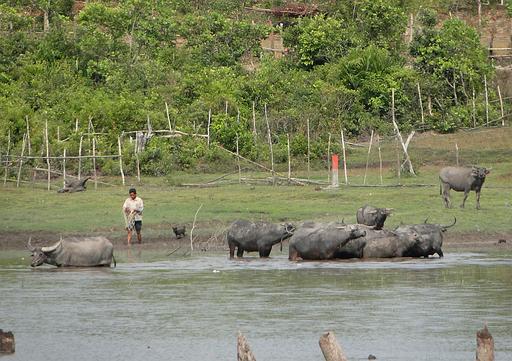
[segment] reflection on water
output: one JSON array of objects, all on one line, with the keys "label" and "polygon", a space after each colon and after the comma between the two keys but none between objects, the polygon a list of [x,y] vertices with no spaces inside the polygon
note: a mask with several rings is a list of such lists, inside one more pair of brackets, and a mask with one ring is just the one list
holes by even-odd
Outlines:
[{"label": "reflection on water", "polygon": [[333,330],[351,360],[365,360],[370,353],[382,360],[433,360],[466,361],[474,358],[476,332],[486,321],[495,340],[497,360],[512,360],[512,260],[476,254],[449,254],[442,259],[366,262],[289,262],[283,254],[267,260],[254,259],[229,261],[225,255],[197,255],[161,261],[161,255],[134,248],[118,255],[117,269],[84,269],[28,268],[28,260],[3,262],[0,266],[0,328],[15,332],[17,352],[5,360],[53,359],[58,360],[236,360],[236,334],[239,329],[246,335],[258,360],[323,360],[317,341],[324,330]]}]

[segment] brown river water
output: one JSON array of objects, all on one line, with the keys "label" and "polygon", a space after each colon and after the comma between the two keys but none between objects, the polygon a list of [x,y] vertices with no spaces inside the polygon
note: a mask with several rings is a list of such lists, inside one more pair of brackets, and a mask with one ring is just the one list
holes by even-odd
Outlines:
[{"label": "brown river water", "polygon": [[269,259],[229,260],[225,254],[195,254],[191,256],[176,255],[166,258],[154,251],[119,251],[117,269],[60,269],[49,267],[30,269],[26,252],[0,252],[0,328],[13,331],[16,339],[16,353],[1,360],[95,360],[99,361],[130,360],[236,360],[236,334],[239,329],[246,335],[257,360],[322,361],[323,357],[317,341],[325,330],[333,330],[350,360],[366,360],[369,354],[377,355],[377,360],[414,361],[440,360],[453,361],[475,360],[476,331],[487,322],[496,344],[496,360],[512,361],[512,258],[472,253],[449,253],[442,259],[365,262],[289,262],[284,253],[277,252]]}]

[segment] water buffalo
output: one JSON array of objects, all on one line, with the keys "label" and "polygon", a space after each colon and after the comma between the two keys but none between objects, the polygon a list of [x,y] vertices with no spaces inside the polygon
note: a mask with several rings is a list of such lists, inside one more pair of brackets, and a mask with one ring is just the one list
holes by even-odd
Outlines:
[{"label": "water buffalo", "polygon": [[237,220],[231,224],[226,236],[230,251],[230,258],[234,258],[235,247],[237,250],[237,257],[243,257],[244,251],[249,252],[259,251],[260,257],[269,257],[273,245],[279,243],[292,236],[295,229],[293,225],[288,223],[279,225],[267,222],[253,222],[246,220]]},{"label": "water buffalo", "polygon": [[382,229],[383,226],[386,219],[391,213],[392,209],[390,208],[377,208],[369,205],[365,205],[364,207],[359,208],[356,214],[357,223],[369,226],[374,226],[374,229],[378,230]]},{"label": "water buffalo", "polygon": [[399,232],[395,232],[384,230],[369,230],[363,239],[366,243],[363,249],[363,258],[385,258],[402,257],[408,254],[410,249],[416,247],[419,242],[421,242],[421,236],[413,230]]},{"label": "water buffalo", "polygon": [[454,216],[454,221],[451,225],[431,224],[427,223],[410,225],[402,225],[394,229],[396,233],[404,233],[416,232],[420,237],[420,242],[415,243],[413,247],[407,249],[403,256],[408,257],[427,257],[437,253],[439,257],[443,257],[442,247],[443,239],[443,233],[449,228],[456,224],[456,219]]},{"label": "water buffalo", "polygon": [[32,253],[31,267],[37,267],[44,263],[61,267],[83,267],[106,266],[110,266],[113,260],[115,267],[116,263],[113,254],[113,245],[106,237],[88,237],[80,239],[76,238],[62,239],[53,245],[48,247],[33,247],[30,238],[27,247]]},{"label": "water buffalo", "polygon": [[440,181],[440,194],[442,194],[446,209],[451,207],[450,197],[449,193],[451,189],[461,192],[464,191],[464,196],[463,201],[460,207],[464,209],[465,202],[470,191],[474,190],[476,194],[476,209],[480,209],[480,193],[487,174],[489,174],[491,169],[488,169],[480,167],[446,167],[441,169],[439,177]]},{"label": "water buffalo", "polygon": [[289,251],[289,259],[293,261],[298,259],[311,260],[324,260],[337,258],[337,252],[350,241],[362,237],[367,233],[360,227],[356,225],[340,225],[333,223],[329,224],[315,223],[317,224],[309,223],[303,227],[299,227],[290,240]]},{"label": "water buffalo", "polygon": [[72,180],[66,180],[65,182],[65,186],[57,191],[59,193],[68,193],[66,192],[72,193],[76,192],[85,191],[86,189],[86,182],[92,177],[86,177],[82,179]]}]

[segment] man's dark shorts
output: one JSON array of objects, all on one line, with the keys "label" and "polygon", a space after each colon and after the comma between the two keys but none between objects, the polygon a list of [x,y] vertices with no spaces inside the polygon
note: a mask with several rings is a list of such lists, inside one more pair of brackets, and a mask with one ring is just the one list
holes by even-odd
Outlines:
[{"label": "man's dark shorts", "polygon": [[139,221],[135,221],[134,223],[134,227],[137,233],[141,233],[140,232],[142,228],[142,222],[140,219]]}]

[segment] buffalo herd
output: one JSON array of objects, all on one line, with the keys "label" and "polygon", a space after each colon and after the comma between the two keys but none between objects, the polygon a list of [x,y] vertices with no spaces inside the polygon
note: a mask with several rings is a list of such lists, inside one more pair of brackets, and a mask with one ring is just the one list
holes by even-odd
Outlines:
[{"label": "buffalo herd", "polygon": [[269,257],[273,245],[289,238],[289,260],[319,260],[360,258],[364,259],[377,258],[412,257],[428,257],[435,254],[443,258],[442,245],[444,231],[456,224],[456,218],[451,225],[434,224],[425,222],[420,224],[401,225],[393,230],[382,229],[386,218],[392,211],[388,208],[378,208],[367,205],[358,210],[356,214],[358,224],[346,224],[342,222],[333,222],[323,223],[311,221],[304,222],[296,228],[289,223],[281,224],[276,224],[265,222],[253,222],[245,220],[238,220],[232,223],[227,233],[227,240],[229,247],[230,258],[234,258],[235,249],[237,249],[237,257],[243,257],[244,252],[259,252],[260,257]]}]

